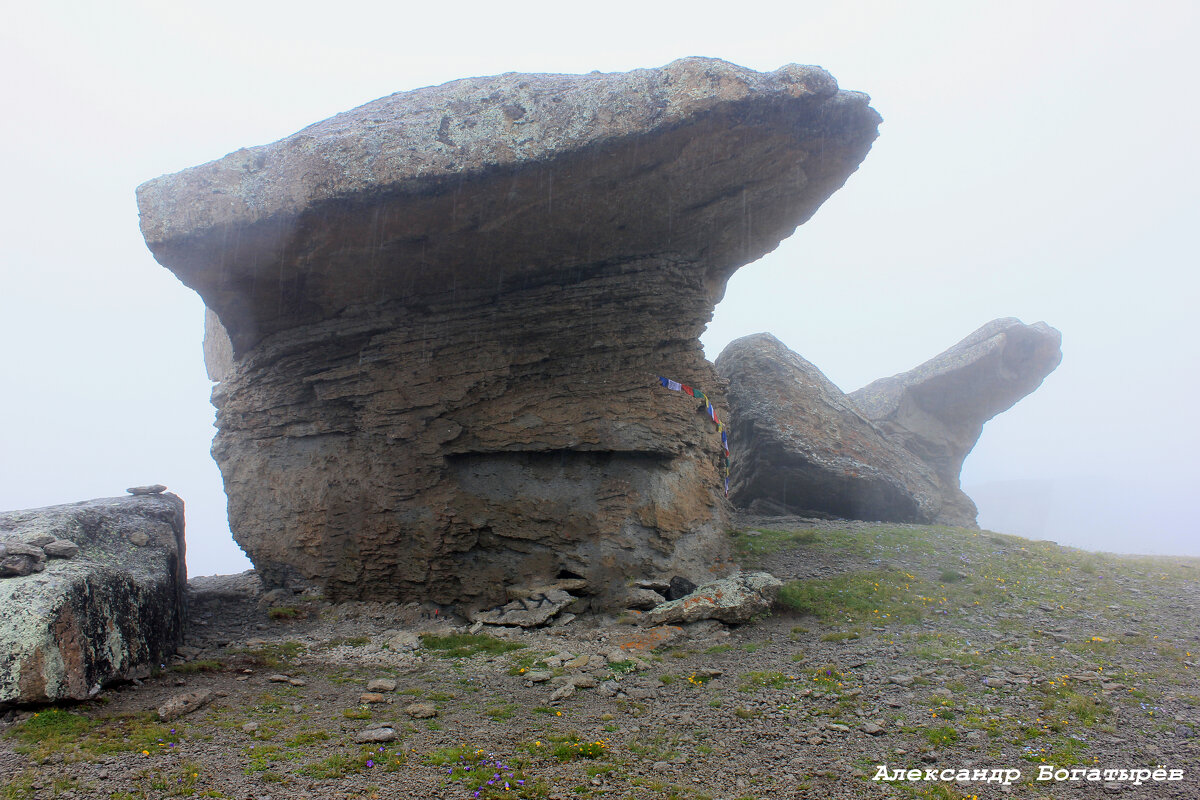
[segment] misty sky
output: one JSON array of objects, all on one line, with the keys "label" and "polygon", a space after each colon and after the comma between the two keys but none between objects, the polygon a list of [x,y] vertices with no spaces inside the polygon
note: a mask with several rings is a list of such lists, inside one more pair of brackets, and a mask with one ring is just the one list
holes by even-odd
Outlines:
[{"label": "misty sky", "polygon": [[209,456],[213,416],[201,353],[203,303],[151,257],[139,234],[134,188],[142,182],[288,135],[313,122],[387,94],[465,77],[509,72],[624,71],[700,54],[767,71],[789,62],[823,65],[847,88],[868,92],[884,120],[876,146],[844,188],[775,252],[736,274],[703,340],[710,360],[733,338],[767,329],[849,391],[929,359],[995,316],[1045,321],[1063,331],[1064,362],[1035,393],[989,424],[962,474],[985,527],[1102,550],[1200,554],[1193,509],[1200,439],[1195,422],[1200,342],[1192,324],[1197,301],[1198,168],[1200,3],[815,3],[457,3],[443,8],[386,3],[125,2],[46,2],[8,10],[0,36],[0,137],[5,191],[0,196],[0,414],[0,509],[22,508],[121,494],[132,484],[164,482],[188,502],[188,561],[191,574],[239,571],[249,566],[227,531],[219,472]]}]

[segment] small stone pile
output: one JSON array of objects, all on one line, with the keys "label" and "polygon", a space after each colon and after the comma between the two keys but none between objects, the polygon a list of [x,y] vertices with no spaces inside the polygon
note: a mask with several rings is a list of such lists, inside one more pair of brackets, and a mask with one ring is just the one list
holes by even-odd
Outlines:
[{"label": "small stone pile", "polygon": [[[625,607],[635,612],[646,612],[641,624],[656,626],[714,620],[735,624],[747,622],[768,612],[782,583],[768,573],[741,573],[698,586],[680,575],[669,579],[639,579],[625,590]],[[587,592],[587,581],[570,577],[539,587],[509,586],[506,591],[510,601],[504,605],[470,614],[472,633],[478,633],[485,625],[525,629],[568,624],[589,605],[588,597],[576,597],[570,591]]]},{"label": "small stone pile", "polygon": [[77,555],[80,547],[70,540],[60,539],[48,534],[43,534],[25,540],[15,539],[0,540],[0,578],[13,577],[20,577],[44,570],[48,559],[69,559]]}]

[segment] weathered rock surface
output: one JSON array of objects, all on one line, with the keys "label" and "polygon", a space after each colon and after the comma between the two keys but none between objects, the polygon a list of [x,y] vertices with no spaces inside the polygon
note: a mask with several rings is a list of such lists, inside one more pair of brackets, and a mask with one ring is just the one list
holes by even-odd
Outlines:
[{"label": "weathered rock surface", "polygon": [[898,443],[890,441],[848,398],[814,366],[769,334],[761,333],[731,341],[716,360],[717,371],[729,384],[730,419],[729,442],[731,456],[730,499],[735,505],[764,513],[826,514],[851,519],[924,523],[973,524],[973,520],[943,518],[941,492],[933,472]]},{"label": "weathered rock surface", "polygon": [[159,719],[163,721],[170,721],[191,713],[207,705],[216,697],[212,690],[202,689],[200,690],[181,693],[170,698],[156,709]]},{"label": "weathered rock surface", "polygon": [[17,541],[0,541],[0,577],[20,577],[44,570],[47,557],[45,552],[41,547]]},{"label": "weathered rock surface", "polygon": [[[145,184],[137,190],[143,235],[156,258],[197,291],[218,317],[207,351],[219,421],[213,452],[224,476],[232,531],[269,587],[311,578],[332,598],[388,595],[484,608],[505,601],[504,587],[576,575],[600,598],[618,597],[630,575],[680,574],[706,580],[724,556],[721,448],[710,423],[682,396],[661,390],[654,377],[663,374],[705,389],[724,414],[719,383],[697,340],[733,271],[774,248],[838,189],[867,153],[880,120],[864,95],[844,91],[820,68],[794,66],[760,74],[718,60],[694,58],[624,74],[510,75],[464,80],[384,98],[304,129],[291,137]],[[223,354],[220,327],[229,335],[229,359]]]},{"label": "weathered rock surface", "polygon": [[849,395],[850,399],[891,438],[931,467],[940,483],[947,511],[974,521],[977,512],[973,502],[958,488],[961,465],[978,440],[984,424],[1039,387],[1043,381],[1061,362],[1061,333],[1043,322],[1027,325],[1014,318],[1001,318],[988,323],[949,349],[912,370],[876,381]]},{"label": "weathered rock surface", "polygon": [[72,558],[78,554],[80,548],[76,544],[67,540],[56,540],[45,544],[42,548],[48,558]]},{"label": "weathered rock surface", "polygon": [[472,613],[471,618],[473,622],[495,625],[526,627],[537,627],[545,624],[573,602],[576,598],[567,592],[557,588],[549,588],[532,596],[512,601],[498,608]]},{"label": "weathered rock surface", "polygon": [[767,573],[741,573],[703,585],[685,597],[665,603],[646,613],[642,621],[646,625],[668,625],[690,623],[702,620],[717,620],[728,623],[743,623],[768,612],[784,582]]},{"label": "weathered rock surface", "polygon": [[676,600],[688,595],[695,591],[697,587],[695,583],[688,579],[682,576],[673,576],[669,583],[666,595],[666,600]]},{"label": "weathered rock surface", "polygon": [[[172,493],[93,500],[74,504],[0,514],[0,537],[10,544],[49,538],[51,543],[67,540],[79,546],[76,556],[45,561],[43,571],[0,580],[0,705],[87,698],[92,689],[115,680],[147,674],[150,667],[162,663],[181,641],[185,619],[184,502]],[[134,532],[146,537],[146,545],[138,548],[129,539]]]},{"label": "weathered rock surface", "polygon": [[394,741],[397,737],[396,731],[390,727],[378,727],[358,732],[355,735],[355,741],[361,743],[385,743]]},{"label": "weathered rock surface", "polygon": [[167,487],[161,484],[131,487],[127,489],[127,492],[133,495],[145,495],[160,494],[166,491]]},{"label": "weathered rock surface", "polygon": [[643,610],[648,610],[657,606],[666,601],[666,597],[655,591],[648,589],[633,587],[627,591],[623,605],[630,609]]}]

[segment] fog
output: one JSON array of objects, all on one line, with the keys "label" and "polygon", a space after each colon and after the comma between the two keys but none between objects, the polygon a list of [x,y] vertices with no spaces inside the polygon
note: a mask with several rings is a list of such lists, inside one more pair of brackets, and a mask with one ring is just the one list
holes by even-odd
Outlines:
[{"label": "fog", "polygon": [[739,335],[769,330],[848,391],[924,362],[996,316],[1045,321],[1062,331],[1064,360],[1037,391],[991,422],[964,466],[963,486],[978,502],[982,526],[1099,550],[1200,554],[1192,508],[1200,436],[1192,418],[1200,372],[1200,340],[1190,324],[1199,294],[1195,275],[1200,112],[1193,97],[1200,27],[1195,3],[876,3],[608,4],[574,8],[565,3],[455,4],[452,13],[391,3],[59,3],[10,9],[0,39],[4,191],[0,198],[0,413],[0,509],[22,508],[121,494],[128,486],[162,481],[186,500],[190,573],[236,572],[249,566],[227,531],[220,475],[209,455],[213,416],[201,353],[203,303],[150,256],[139,233],[134,188],[143,181],[285,136],[312,122],[386,94],[464,77],[508,72],[622,71],[705,54],[764,71],[792,62],[824,65],[844,88],[867,91],[884,120],[877,143],[845,187],[776,251],[735,274],[703,340],[710,359]]}]

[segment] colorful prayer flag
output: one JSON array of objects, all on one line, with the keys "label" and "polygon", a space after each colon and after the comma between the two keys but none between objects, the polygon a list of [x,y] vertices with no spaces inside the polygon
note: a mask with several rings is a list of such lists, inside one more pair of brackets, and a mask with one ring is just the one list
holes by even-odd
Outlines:
[{"label": "colorful prayer flag", "polygon": [[701,400],[704,404],[702,408],[714,423],[720,436],[724,454],[723,467],[720,471],[724,477],[724,485],[725,495],[728,496],[729,490],[730,459],[729,454],[727,428],[719,419],[715,408],[705,393],[690,386],[685,385],[663,376],[656,376],[659,382],[663,387],[673,391],[682,391],[688,395]]}]

